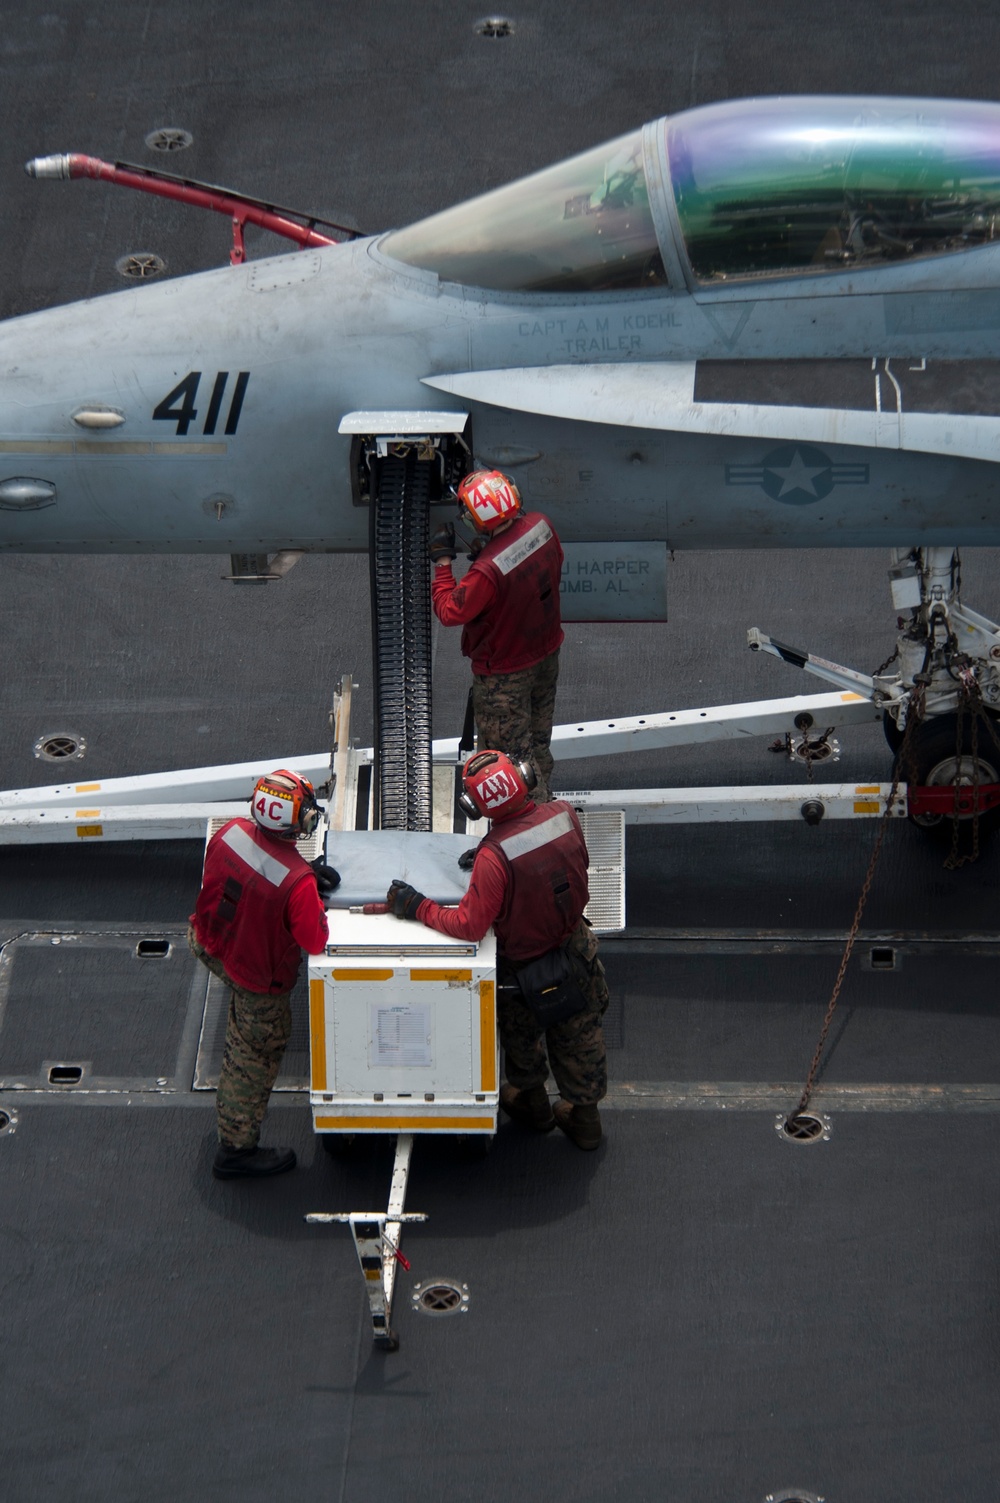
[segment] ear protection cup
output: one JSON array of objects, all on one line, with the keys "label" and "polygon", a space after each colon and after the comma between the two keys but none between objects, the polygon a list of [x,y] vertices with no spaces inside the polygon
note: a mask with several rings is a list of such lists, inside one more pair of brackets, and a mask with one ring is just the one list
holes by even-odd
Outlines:
[{"label": "ear protection cup", "polygon": [[310,802],[303,802],[299,818],[299,826],[301,834],[308,837],[314,834],[320,822],[322,812],[314,797]]},{"label": "ear protection cup", "polygon": [[[475,775],[497,762],[498,758],[496,752],[484,751],[473,756],[466,763],[463,769],[463,780]],[[458,799],[459,806],[469,819],[476,821],[484,817],[482,813],[468,792],[463,788]]]},{"label": "ear protection cup", "polygon": [[460,808],[470,820],[477,821],[483,817],[468,793],[463,790],[459,795],[458,800],[458,804]]}]

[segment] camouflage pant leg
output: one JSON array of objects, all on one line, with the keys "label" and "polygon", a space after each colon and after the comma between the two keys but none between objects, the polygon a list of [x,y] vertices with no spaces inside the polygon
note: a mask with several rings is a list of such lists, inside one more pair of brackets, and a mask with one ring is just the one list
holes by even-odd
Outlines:
[{"label": "camouflage pant leg", "polygon": [[587,987],[588,1005],[578,1014],[549,1028],[546,1035],[550,1066],[562,1100],[581,1105],[597,1104],[607,1093],[606,1053],[601,1022],[609,1001],[604,969],[598,957],[598,941],[590,927],[582,919],[569,942],[568,949],[583,961],[589,974]]},{"label": "camouflage pant leg", "polygon": [[282,1060],[291,1031],[290,993],[262,994],[250,992],[236,985],[218,961],[207,953],[189,929],[188,938],[192,952],[231,990],[222,1066],[217,1090],[216,1103],[219,1142],[231,1147],[244,1148],[256,1146],[270,1094]]},{"label": "camouflage pant leg", "polygon": [[551,799],[550,784],[554,762],[550,749],[559,667],[559,654],[558,650],[532,668],[531,703],[531,729],[532,745],[531,756],[539,781],[535,795],[536,801],[543,802]]},{"label": "camouflage pant leg", "polygon": [[[542,1032],[535,1017],[525,1005],[517,989],[498,988],[498,1022],[500,1038],[505,1057],[505,1073],[507,1081],[518,1090],[526,1090],[545,1083],[549,1070]],[[504,980],[513,982],[513,972],[506,972]]]},{"label": "camouflage pant leg", "polygon": [[[499,989],[498,1018],[501,1042],[505,1052],[505,1071],[508,1082],[521,1091],[545,1083],[550,1066],[562,1099],[575,1104],[597,1104],[607,1091],[606,1055],[601,1022],[609,1001],[602,963],[597,958],[597,938],[582,920],[570,941],[570,949],[583,959],[589,973],[588,1002],[583,1011],[543,1032],[516,990]],[[514,981],[514,972],[501,961],[501,979],[506,982]]]},{"label": "camouflage pant leg", "polygon": [[549,750],[558,674],[558,651],[533,667],[513,673],[498,675],[473,675],[473,704],[477,730],[477,747],[503,751],[515,761],[524,761],[533,764],[538,780],[536,801],[543,802],[550,798],[548,783],[554,763]]}]

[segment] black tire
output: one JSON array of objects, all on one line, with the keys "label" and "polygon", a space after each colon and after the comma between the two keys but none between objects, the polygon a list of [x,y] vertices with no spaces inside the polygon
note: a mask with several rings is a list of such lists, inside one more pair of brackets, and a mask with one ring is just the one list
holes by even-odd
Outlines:
[{"label": "black tire", "polygon": [[333,1159],[342,1159],[352,1152],[355,1141],[355,1133],[326,1132],[320,1135],[322,1145],[326,1154]]},{"label": "black tire", "polygon": [[[977,758],[973,760],[971,717],[964,717],[960,757],[957,756],[957,717],[953,714],[934,717],[914,727],[908,749],[901,762],[898,750],[893,767],[903,781],[913,781],[919,786],[954,786],[958,769],[960,782],[971,785],[974,774],[980,784],[1000,783],[1000,751],[990,731],[997,723],[992,716],[981,715],[979,720]],[[953,815],[935,815],[910,816],[919,827],[951,833]],[[1000,808],[979,815],[980,830],[994,830],[1000,823]],[[960,823],[970,823],[973,815],[959,815]]]},{"label": "black tire", "polygon": [[461,1135],[459,1139],[464,1155],[471,1160],[485,1159],[492,1151],[495,1141],[495,1134],[472,1133]]}]

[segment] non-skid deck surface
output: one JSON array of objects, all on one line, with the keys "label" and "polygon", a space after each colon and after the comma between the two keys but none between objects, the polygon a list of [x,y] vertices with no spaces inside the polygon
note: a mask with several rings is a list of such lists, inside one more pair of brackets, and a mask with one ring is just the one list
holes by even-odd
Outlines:
[{"label": "non-skid deck surface", "polygon": [[[392,1157],[386,1144],[334,1163],[315,1145],[302,1095],[276,1093],[266,1139],[295,1144],[302,1167],[269,1185],[212,1181],[213,1093],[191,1085],[218,1058],[219,1014],[205,1022],[205,980],[182,946],[201,866],[197,844],[0,851],[0,1070],[0,1103],[15,1129],[0,1133],[0,1306],[4,1383],[0,1496],[58,1503],[263,1503],[297,1497],[356,1503],[388,1495],[417,1503],[760,1503],[794,1489],[838,1503],[993,1503],[997,1492],[998,1240],[997,847],[957,874],[910,829],[892,830],[841,1006],[821,1087],[830,1140],[796,1148],[775,1133],[776,1102],[804,1076],[868,857],[871,827],[637,831],[629,836],[628,921],[635,945],[605,948],[613,993],[607,1145],[594,1156],[504,1126],[486,1160],[453,1143],[416,1143],[408,1205],[430,1219],[406,1231],[397,1355],[372,1353],[357,1260],[344,1227],[307,1227],[304,1213],[383,1207]],[[906,6],[761,4],[514,5],[510,39],[478,38],[479,4],[128,4],[26,4],[6,11],[0,60],[0,312],[7,316],[119,288],[117,258],[150,250],[176,274],[225,263],[227,221],[95,183],[29,182],[20,164],[41,152],[76,151],[155,164],[143,137],[162,125],[190,129],[196,143],[166,168],[376,229],[403,223],[695,102],[797,91],[995,97],[998,19],[980,0],[914,0]],[[228,558],[1,557],[0,785],[14,787],[66,778],[32,756],[40,735],[82,734],[88,750],[70,776],[103,777],[313,751],[329,742],[326,714],[340,674],[356,677],[354,734],[372,738],[367,560],[307,555],[280,584],[242,589],[221,583]],[[668,568],[669,625],[568,627],[556,715],[565,722],[807,692],[801,674],[744,647],[747,626],[869,671],[891,652],[894,629],[882,553],[679,554]],[[556,788],[805,780],[757,741],[561,766]],[[434,735],[459,734],[469,678],[456,633],[434,628]],[[437,1275],[469,1283],[469,1314],[435,1321],[409,1311],[407,1282]],[[846,733],[831,779],[882,780],[889,756],[877,726]],[[976,610],[1000,615],[997,556],[964,557],[964,596]],[[166,959],[138,959],[138,939],[170,933],[178,948]],[[73,1095],[47,1081],[53,1062],[86,1068]],[[891,971],[866,970],[875,941],[898,951]],[[282,248],[248,231],[251,257]],[[608,526],[624,526],[619,497],[608,497]]]}]

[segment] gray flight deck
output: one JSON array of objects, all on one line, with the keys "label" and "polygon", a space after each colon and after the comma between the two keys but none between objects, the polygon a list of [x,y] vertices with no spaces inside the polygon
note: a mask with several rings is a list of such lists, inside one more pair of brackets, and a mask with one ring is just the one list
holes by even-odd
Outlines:
[{"label": "gray flight deck", "polygon": [[[903,823],[891,829],[841,1003],[817,1107],[830,1114],[830,1140],[799,1148],[779,1139],[774,1117],[794,1104],[818,1031],[875,832],[872,824],[660,828],[629,835],[627,934],[607,946],[611,1090],[605,1146],[593,1156],[505,1125],[485,1160],[453,1142],[417,1142],[407,1205],[430,1219],[406,1230],[397,1355],[374,1352],[353,1248],[343,1227],[306,1226],[303,1214],[384,1206],[392,1155],[372,1142],[337,1162],[317,1148],[302,1094],[276,1092],[266,1139],[295,1144],[301,1167],[271,1184],[219,1184],[210,1177],[220,1006],[182,944],[201,859],[195,843],[0,851],[0,1104],[15,1124],[0,1136],[1,1499],[79,1503],[255,1503],[285,1499],[591,1503],[761,1503],[769,1493],[845,1503],[989,1503],[997,1497],[999,1024],[996,1015],[998,847],[956,873],[943,869],[943,849]],[[511,4],[512,38],[477,37],[478,3],[108,4],[26,0],[0,24],[0,310],[5,316],[117,288],[115,259],[134,250],[160,253],[174,275],[225,261],[226,221],[93,183],[36,184],[20,172],[25,158],[63,149],[152,163],[143,137],[160,125],[189,129],[195,145],[167,167],[374,229],[405,222],[678,107],[757,92],[867,92],[993,97],[1000,24],[983,0],[750,4]],[[69,731],[87,739],[81,779],[298,753],[321,747],[335,679],[355,671],[355,733],[370,738],[371,680],[366,559],[306,556],[280,584],[232,587],[226,558],[67,558],[1,557],[0,786],[62,781],[66,771],[32,756],[37,737]],[[882,553],[678,554],[669,571],[670,625],[569,627],[557,716],[562,721],[807,692],[817,686],[742,646],[747,625],[869,671],[889,653],[895,633]],[[558,768],[562,788],[782,782],[806,775],[756,741]],[[455,635],[435,630],[435,735],[459,730],[467,678]],[[818,777],[880,781],[889,757],[877,726],[842,733],[843,759]],[[440,1275],[469,1284],[469,1314],[435,1321],[410,1312],[408,1282]],[[964,597],[981,612],[1000,613],[996,555],[967,555]],[[302,1081],[306,1044],[301,1018],[282,1084]],[[48,1085],[51,1064],[81,1068],[78,1087]],[[872,948],[894,952],[892,970],[873,969]]]}]

